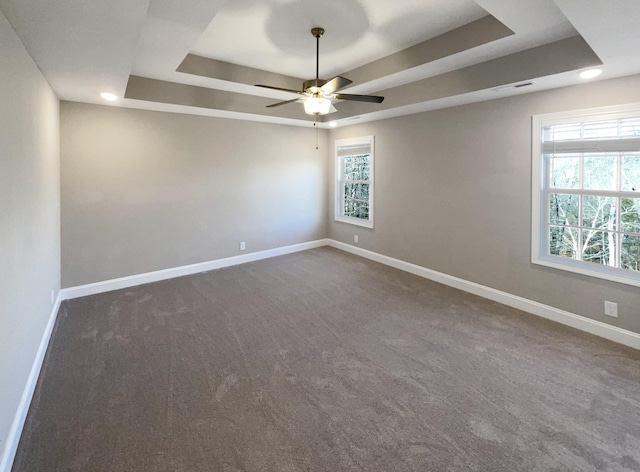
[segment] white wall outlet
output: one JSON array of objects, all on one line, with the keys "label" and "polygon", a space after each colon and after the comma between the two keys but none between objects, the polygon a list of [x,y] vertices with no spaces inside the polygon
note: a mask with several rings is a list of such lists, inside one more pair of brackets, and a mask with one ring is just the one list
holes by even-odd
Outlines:
[{"label": "white wall outlet", "polygon": [[358,235],[354,235],[354,243],[358,243],[359,242],[359,238]]},{"label": "white wall outlet", "polygon": [[615,317],[619,316],[618,315],[617,308],[617,303],[608,301],[604,301],[604,314],[608,316]]},{"label": "white wall outlet", "polygon": [[240,250],[242,251],[246,250],[246,242],[242,241],[241,243],[240,241],[239,247],[240,245]]}]

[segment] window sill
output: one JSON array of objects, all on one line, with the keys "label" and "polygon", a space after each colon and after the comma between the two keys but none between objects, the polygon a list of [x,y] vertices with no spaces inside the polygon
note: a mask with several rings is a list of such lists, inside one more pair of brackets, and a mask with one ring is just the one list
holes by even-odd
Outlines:
[{"label": "window sill", "polygon": [[347,223],[352,225],[364,227],[373,229],[373,221],[367,220],[363,220],[354,218],[346,217],[342,217],[336,216],[335,221],[343,223]]},{"label": "window sill", "polygon": [[591,263],[559,258],[551,256],[532,258],[532,263],[565,271],[602,279],[613,282],[640,287],[640,273],[638,276],[628,275],[625,274],[626,270],[611,268],[604,266],[597,265],[593,268]]}]

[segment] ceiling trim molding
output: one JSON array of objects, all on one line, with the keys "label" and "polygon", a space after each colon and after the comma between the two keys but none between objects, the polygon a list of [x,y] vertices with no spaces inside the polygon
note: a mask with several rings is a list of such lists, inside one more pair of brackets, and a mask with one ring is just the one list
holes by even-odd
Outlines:
[{"label": "ceiling trim molding", "polygon": [[487,16],[395,53],[341,74],[353,81],[354,85],[365,83],[416,67],[478,47],[482,45],[508,37],[514,34],[512,30],[491,15]]},{"label": "ceiling trim molding", "polygon": [[[494,88],[603,64],[601,60],[581,36],[576,36],[547,44],[460,69],[399,86],[380,91],[385,98],[383,103],[376,105],[376,112]],[[367,104],[356,102],[341,102],[336,104],[338,111],[329,118],[335,120],[372,112]]]},{"label": "ceiling trim molding", "polygon": [[304,79],[275,73],[263,70],[208,58],[192,54],[188,54],[175,71],[178,72],[210,78],[237,83],[252,85],[259,84],[267,84],[279,87],[294,89],[294,90],[301,89],[301,85]]},{"label": "ceiling trim molding", "polygon": [[[513,31],[490,14],[477,20],[380,59],[340,74],[349,78],[356,86],[435,61],[513,35]],[[177,72],[238,83],[253,85],[259,83],[297,90],[301,88],[301,82],[306,79],[298,78],[191,54],[188,54],[176,70]]]},{"label": "ceiling trim molding", "polygon": [[[602,64],[601,60],[581,36],[575,36],[474,65],[381,91],[380,94],[385,96],[385,101],[372,108],[372,104],[350,101],[337,103],[338,112],[318,117],[319,122],[331,121],[369,113],[393,109],[494,88]],[[271,98],[135,76],[130,76],[125,98],[192,107],[196,107],[266,116],[301,120],[309,122],[314,121],[314,117],[305,114],[301,106],[266,108],[274,102]]]},{"label": "ceiling trim molding", "polygon": [[192,107],[203,108],[283,118],[295,119],[303,121],[314,122],[314,116],[305,114],[302,106],[267,108],[267,105],[273,104],[273,99],[252,95],[178,83],[130,75],[125,94],[125,99],[140,100]]}]

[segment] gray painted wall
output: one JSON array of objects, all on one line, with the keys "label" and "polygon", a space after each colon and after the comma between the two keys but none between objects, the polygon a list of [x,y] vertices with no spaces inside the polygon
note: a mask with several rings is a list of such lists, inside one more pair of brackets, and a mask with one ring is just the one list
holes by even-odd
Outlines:
[{"label": "gray painted wall", "polygon": [[0,420],[0,461],[4,455],[7,437],[52,308],[50,297],[51,289],[58,293],[60,286],[59,108],[58,100],[4,16],[0,11],[0,141],[0,301]]},{"label": "gray painted wall", "polygon": [[[640,102],[640,76],[636,76],[535,93],[332,130],[330,140],[375,134],[375,228],[371,230],[334,221],[334,180],[330,178],[329,237],[353,245],[353,235],[358,234],[360,247],[633,331],[640,332],[640,292],[639,288],[534,265],[530,261],[531,219],[531,115],[608,105]],[[603,300],[618,302],[619,319],[614,319],[603,315]]]},{"label": "gray painted wall", "polygon": [[62,251],[62,284],[68,287],[238,255],[240,241],[246,241],[247,253],[326,238],[327,131],[320,132],[320,151],[315,149],[315,129],[65,102],[61,103]]}]

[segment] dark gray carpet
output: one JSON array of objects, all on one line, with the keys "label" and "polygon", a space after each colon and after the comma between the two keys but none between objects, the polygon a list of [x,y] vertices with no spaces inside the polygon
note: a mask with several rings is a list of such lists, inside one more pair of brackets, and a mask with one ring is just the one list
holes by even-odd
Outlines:
[{"label": "dark gray carpet", "polygon": [[593,471],[640,471],[640,353],[465,293],[339,251],[323,248],[273,259],[65,302],[62,306],[14,465],[13,471]]}]

